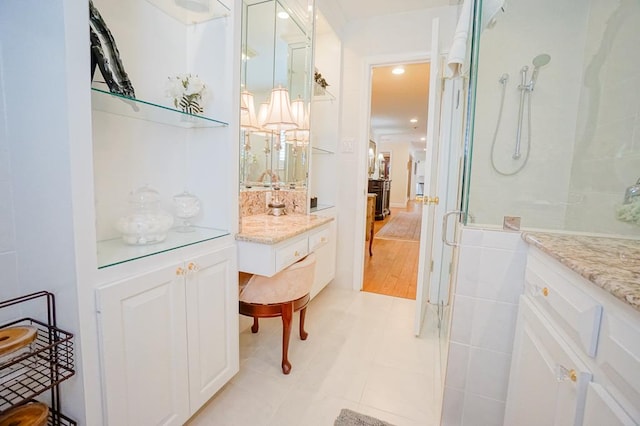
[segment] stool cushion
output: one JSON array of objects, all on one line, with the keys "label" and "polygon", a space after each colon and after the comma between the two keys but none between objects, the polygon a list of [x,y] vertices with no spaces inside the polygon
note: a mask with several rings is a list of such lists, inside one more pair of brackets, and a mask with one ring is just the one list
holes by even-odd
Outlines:
[{"label": "stool cushion", "polygon": [[298,299],[309,293],[314,280],[316,256],[312,253],[299,261],[271,277],[256,275],[252,276],[244,288],[241,290],[239,298],[242,302],[257,304],[273,304],[291,301]]}]

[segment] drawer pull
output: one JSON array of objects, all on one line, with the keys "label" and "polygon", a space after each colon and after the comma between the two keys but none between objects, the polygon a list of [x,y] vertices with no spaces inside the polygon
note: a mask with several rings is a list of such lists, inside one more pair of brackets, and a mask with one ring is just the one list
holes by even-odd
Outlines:
[{"label": "drawer pull", "polygon": [[545,297],[549,295],[549,289],[546,287],[545,286],[542,290],[542,293]]},{"label": "drawer pull", "polygon": [[296,250],[294,253],[295,258],[296,257],[299,257],[300,255],[300,253]]},{"label": "drawer pull", "polygon": [[176,270],[176,275],[180,276],[185,275],[185,271],[182,267],[178,267]]},{"label": "drawer pull", "polygon": [[327,238],[326,237],[322,237],[320,241],[322,242],[320,243],[325,243],[327,242]]},{"label": "drawer pull", "polygon": [[198,269],[198,267],[196,263],[192,262],[191,261],[188,265],[188,270],[191,271],[197,271]]},{"label": "drawer pull", "polygon": [[556,380],[559,382],[566,381],[564,380],[569,380],[573,382],[577,382],[577,377],[578,379],[577,373],[575,369],[568,369],[565,367],[561,365],[557,365],[556,368]]}]

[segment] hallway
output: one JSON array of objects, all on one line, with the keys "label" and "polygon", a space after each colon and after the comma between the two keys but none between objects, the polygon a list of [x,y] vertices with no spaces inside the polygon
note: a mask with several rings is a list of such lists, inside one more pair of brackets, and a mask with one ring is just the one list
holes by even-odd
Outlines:
[{"label": "hallway", "polygon": [[407,239],[387,239],[377,238],[376,234],[400,212],[406,212],[420,214],[422,210],[422,204],[414,201],[409,201],[406,208],[391,208],[391,214],[381,221],[375,221],[374,228],[373,257],[368,254],[368,241],[365,245],[365,257],[364,268],[363,291],[415,300],[419,252],[419,241],[414,241]]}]

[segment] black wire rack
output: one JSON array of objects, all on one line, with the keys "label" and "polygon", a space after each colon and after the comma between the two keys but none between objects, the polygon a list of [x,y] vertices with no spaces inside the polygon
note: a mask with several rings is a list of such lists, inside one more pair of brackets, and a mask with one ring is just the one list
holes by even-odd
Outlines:
[{"label": "black wire rack", "polygon": [[75,374],[72,334],[56,327],[55,299],[52,293],[43,291],[0,302],[0,309],[6,308],[41,298],[45,300],[47,309],[47,323],[31,318],[21,318],[0,326],[0,329],[18,326],[28,326],[35,327],[37,331],[37,337],[29,346],[0,357],[0,415],[15,407],[34,400],[49,391],[50,414],[48,424],[52,426],[68,425],[73,426],[77,423],[60,413],[60,395],[59,384]]}]

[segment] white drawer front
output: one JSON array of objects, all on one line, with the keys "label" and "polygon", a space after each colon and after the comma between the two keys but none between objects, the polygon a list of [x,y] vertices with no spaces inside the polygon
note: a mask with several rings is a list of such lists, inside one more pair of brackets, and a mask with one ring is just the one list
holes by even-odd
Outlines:
[{"label": "white drawer front", "polygon": [[328,243],[330,236],[330,229],[328,226],[315,232],[309,235],[309,252],[314,252],[318,248]]},{"label": "white drawer front", "polygon": [[601,335],[599,344],[598,355],[596,359],[597,363],[620,396],[619,401],[630,412],[635,410],[634,416],[637,416],[636,420],[640,422],[640,330],[637,323],[625,317],[606,312],[603,319]]},{"label": "white drawer front", "polygon": [[275,257],[276,265],[276,270],[279,271],[296,262],[304,257],[309,253],[308,246],[308,238],[305,236],[304,238],[276,249]]},{"label": "white drawer front", "polygon": [[576,343],[582,347],[589,356],[595,357],[602,314],[602,305],[578,288],[575,284],[531,255],[528,260],[525,276],[526,292],[533,297],[540,306],[562,325],[564,330]]}]

